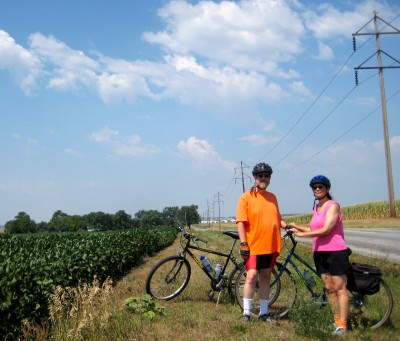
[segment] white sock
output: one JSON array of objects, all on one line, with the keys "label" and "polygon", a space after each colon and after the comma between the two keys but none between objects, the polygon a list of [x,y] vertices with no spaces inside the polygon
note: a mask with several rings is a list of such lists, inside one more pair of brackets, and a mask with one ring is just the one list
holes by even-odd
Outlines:
[{"label": "white sock", "polygon": [[253,303],[253,299],[249,299],[243,298],[243,315],[251,315],[251,312]]},{"label": "white sock", "polygon": [[268,314],[268,300],[262,299],[260,299],[260,315]]}]

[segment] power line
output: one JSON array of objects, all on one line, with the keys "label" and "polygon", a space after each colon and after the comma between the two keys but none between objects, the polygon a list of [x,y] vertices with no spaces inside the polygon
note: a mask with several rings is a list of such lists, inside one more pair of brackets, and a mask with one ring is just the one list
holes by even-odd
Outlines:
[{"label": "power line", "polygon": [[[291,154],[314,133],[317,129],[317,128],[321,126],[323,122],[325,122],[336,110],[350,95],[357,87],[358,86],[354,86],[339,102],[317,125],[313,127],[307,135],[293,148],[282,158],[274,165],[277,165],[283,161],[285,159]],[[375,76],[374,74],[373,76],[371,76],[360,84],[364,83]]]},{"label": "power line", "polygon": [[[312,159],[316,157],[324,151],[329,148],[333,145],[340,140],[351,131],[357,127],[374,113],[381,108],[381,105],[380,105],[374,109],[365,116],[350,128],[341,135],[332,141],[327,145],[321,149],[316,153],[307,159],[298,164],[290,169],[290,171],[292,171],[297,168],[308,162]],[[387,99],[388,102],[395,97],[400,93],[400,90],[399,90]]]},{"label": "power line", "polygon": [[[267,156],[278,147],[295,128],[302,120],[307,114],[310,110],[321,97],[333,82],[354,55],[356,51],[362,49],[369,41],[373,39],[372,35],[371,37],[364,42],[357,50],[355,46],[355,41],[353,38],[353,51],[350,55],[342,65],[337,71],[326,85],[309,106],[292,126],[283,136],[283,137],[276,142],[267,153],[260,158],[263,159]],[[294,148],[295,150],[301,144],[305,141],[305,140],[311,133],[302,141],[301,141],[299,145]],[[390,21],[392,22],[397,19],[400,15],[398,15]],[[382,29],[384,29],[388,26],[392,27],[390,24],[385,22],[387,25]],[[356,81],[358,86],[357,73],[356,75]],[[286,156],[290,155],[293,151],[293,150],[286,155]],[[282,161],[285,157],[279,161],[276,165]],[[339,105],[343,102],[343,98]],[[352,91],[355,89],[353,87]],[[350,92],[346,97],[351,93]]]}]

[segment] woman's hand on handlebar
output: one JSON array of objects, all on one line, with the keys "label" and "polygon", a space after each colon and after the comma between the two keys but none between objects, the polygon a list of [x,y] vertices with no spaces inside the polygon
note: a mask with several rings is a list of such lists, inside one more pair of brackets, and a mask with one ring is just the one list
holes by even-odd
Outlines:
[{"label": "woman's hand on handlebar", "polygon": [[293,233],[299,236],[301,236],[301,232],[302,233],[295,224],[289,224],[282,220],[281,223],[281,227],[285,229],[288,232]]},{"label": "woman's hand on handlebar", "polygon": [[294,225],[286,223],[286,222],[282,220],[281,223],[281,228],[285,229],[286,231],[290,231],[296,229],[296,227]]}]

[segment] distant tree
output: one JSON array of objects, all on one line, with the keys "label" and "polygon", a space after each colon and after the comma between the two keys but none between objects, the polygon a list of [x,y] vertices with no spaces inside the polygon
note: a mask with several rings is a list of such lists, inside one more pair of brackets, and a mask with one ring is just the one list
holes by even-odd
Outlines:
[{"label": "distant tree", "polygon": [[49,231],[49,224],[45,222],[41,222],[36,224],[36,230],[38,233],[47,232]]},{"label": "distant tree", "polygon": [[196,205],[191,205],[189,206],[183,206],[179,209],[178,216],[178,220],[180,224],[184,224],[188,226],[190,228],[192,224],[200,223],[201,219],[201,218],[197,210],[198,210],[198,206]]},{"label": "distant tree", "polygon": [[85,217],[80,216],[76,215],[71,216],[65,213],[58,209],[53,215],[47,227],[47,231],[60,232],[75,232],[81,230],[86,230],[87,223]]},{"label": "distant tree", "polygon": [[68,215],[60,210],[57,210],[57,211],[53,213],[52,217],[49,222],[49,227],[51,231],[56,231],[58,232],[63,231],[67,231],[68,229],[66,217],[67,219]]},{"label": "distant tree", "polygon": [[86,217],[86,220],[88,225],[87,228],[91,228],[96,230],[103,231],[107,230],[112,229],[113,225],[113,215],[102,212],[91,212],[93,213],[89,213]]},{"label": "distant tree", "polygon": [[163,213],[164,224],[166,225],[175,226],[179,225],[178,219],[179,207],[166,207],[164,209],[162,213]]},{"label": "distant tree", "polygon": [[160,226],[164,225],[164,221],[162,213],[156,210],[152,210],[144,211],[146,210],[141,210],[135,214],[135,218],[138,220],[140,228],[141,227]]},{"label": "distant tree", "polygon": [[27,213],[23,212],[19,212],[15,219],[10,221],[6,222],[5,227],[5,233],[15,234],[22,233],[32,233],[36,232],[36,222],[30,218],[30,217]]},{"label": "distant tree", "polygon": [[128,229],[134,227],[134,223],[132,219],[132,216],[128,214],[123,210],[120,210],[116,212],[113,217],[113,225],[114,229]]}]

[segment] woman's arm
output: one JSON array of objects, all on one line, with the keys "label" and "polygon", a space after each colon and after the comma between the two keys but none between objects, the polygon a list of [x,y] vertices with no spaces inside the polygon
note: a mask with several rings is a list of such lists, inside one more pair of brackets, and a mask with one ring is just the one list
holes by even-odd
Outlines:
[{"label": "woman's arm", "polygon": [[281,227],[285,229],[287,229],[293,232],[297,231],[295,230],[303,232],[304,231],[310,231],[310,227],[306,226],[300,226],[294,223],[289,223],[289,224],[282,220],[281,223]]}]

